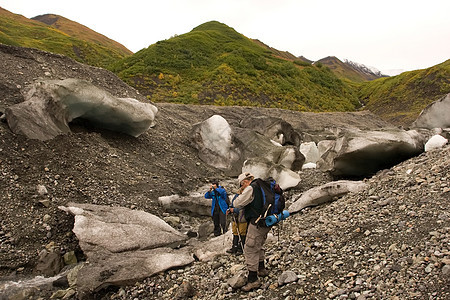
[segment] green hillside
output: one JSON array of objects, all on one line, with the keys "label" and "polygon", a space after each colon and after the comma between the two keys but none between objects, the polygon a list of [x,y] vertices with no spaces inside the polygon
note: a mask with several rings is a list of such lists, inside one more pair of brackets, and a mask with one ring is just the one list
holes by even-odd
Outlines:
[{"label": "green hillside", "polygon": [[380,116],[384,119],[396,124],[409,126],[418,116],[423,109],[429,104],[450,92],[450,59],[445,62],[427,69],[406,72],[394,77],[383,78],[362,84],[359,91],[359,97],[361,102],[365,104],[365,108]]},{"label": "green hillside", "polygon": [[313,66],[301,60],[293,61],[276,57],[271,50],[240,34],[233,29],[219,22],[213,21],[196,27],[190,32],[152,45],[116,63],[112,68],[122,79],[156,102],[161,101],[183,103],[227,105],[241,105],[288,108],[293,110],[312,111],[345,111],[354,110],[359,103],[353,89],[334,75],[327,67]]},{"label": "green hillside", "polygon": [[393,77],[377,79],[361,77],[364,73],[333,57],[325,58],[313,64],[309,60],[272,48],[260,41],[250,39],[224,24],[214,21],[200,25],[188,33],[158,42],[134,54],[122,45],[80,24],[56,15],[41,15],[32,20],[0,8],[0,43],[17,46],[35,48],[68,56],[87,64],[110,69],[153,101],[197,104],[238,105],[273,107],[304,111],[352,111],[364,104],[364,108],[395,124],[409,126],[427,105],[450,92],[450,60],[427,69],[408,72]]},{"label": "green hillside", "polygon": [[271,47],[265,44],[264,43],[257,39],[252,39],[255,43],[270,51],[275,56],[284,59],[292,61],[300,61],[307,62],[311,65],[312,61],[303,60],[303,58],[298,58],[294,55],[286,51],[281,51]]},{"label": "green hillside", "polygon": [[67,34],[72,37],[82,40],[97,44],[99,44],[117,52],[119,55],[126,56],[133,54],[134,53],[121,44],[99,33],[98,33],[83,25],[58,15],[50,14],[46,14],[44,15],[40,15],[32,18],[32,20],[39,21],[59,30]]},{"label": "green hillside", "polygon": [[[78,38],[41,22],[29,19],[20,15],[14,14],[4,9],[0,8],[0,43],[16,46],[35,48],[42,50],[65,55],[70,57],[80,62],[95,66],[106,67],[115,61],[129,55],[122,50],[103,43],[103,41],[87,40]],[[77,23],[73,22],[71,25],[72,30],[78,31],[78,35],[88,30],[93,31]],[[65,18],[67,24],[72,21]]]}]

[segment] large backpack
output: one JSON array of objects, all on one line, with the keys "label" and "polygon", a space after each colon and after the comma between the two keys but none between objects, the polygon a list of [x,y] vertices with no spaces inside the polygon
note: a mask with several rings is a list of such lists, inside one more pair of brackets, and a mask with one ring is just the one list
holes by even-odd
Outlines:
[{"label": "large backpack", "polygon": [[269,216],[274,215],[278,215],[282,214],[285,207],[285,199],[283,195],[283,191],[276,181],[271,177],[264,180],[259,178],[255,179],[252,184],[254,188],[260,188],[262,196],[263,202],[263,207],[259,217],[256,222],[261,225],[265,226],[265,219]]}]

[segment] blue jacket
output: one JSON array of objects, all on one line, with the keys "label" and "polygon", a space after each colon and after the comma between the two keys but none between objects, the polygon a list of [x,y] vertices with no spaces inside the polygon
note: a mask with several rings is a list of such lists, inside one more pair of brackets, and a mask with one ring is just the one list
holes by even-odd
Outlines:
[{"label": "blue jacket", "polygon": [[212,199],[211,217],[213,215],[214,209],[217,200],[222,213],[223,212],[225,215],[228,208],[227,199],[227,194],[225,190],[222,186],[220,186],[216,189],[211,191],[206,192],[205,194],[205,198],[208,199]]}]

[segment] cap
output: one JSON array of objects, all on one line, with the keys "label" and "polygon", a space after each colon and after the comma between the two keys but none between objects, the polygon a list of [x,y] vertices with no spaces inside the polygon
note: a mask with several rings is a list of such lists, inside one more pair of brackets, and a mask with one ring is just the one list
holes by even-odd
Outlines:
[{"label": "cap", "polygon": [[242,181],[251,177],[254,177],[254,175],[249,172],[245,172],[241,174],[238,177],[238,181],[239,185],[240,185]]}]

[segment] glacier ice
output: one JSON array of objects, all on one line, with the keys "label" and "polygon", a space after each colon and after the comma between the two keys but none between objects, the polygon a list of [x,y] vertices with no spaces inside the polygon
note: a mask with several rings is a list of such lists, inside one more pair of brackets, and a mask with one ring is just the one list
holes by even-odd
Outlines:
[{"label": "glacier ice", "polygon": [[118,98],[88,82],[83,80],[70,78],[62,80],[45,80],[36,82],[25,96],[25,101],[7,108],[5,112],[9,126],[14,133],[22,134],[32,139],[46,140],[51,139],[58,135],[70,132],[69,123],[77,118],[82,118],[99,127],[128,134],[136,137],[143,133],[153,126],[158,109],[150,103],[143,103],[133,98]]}]

